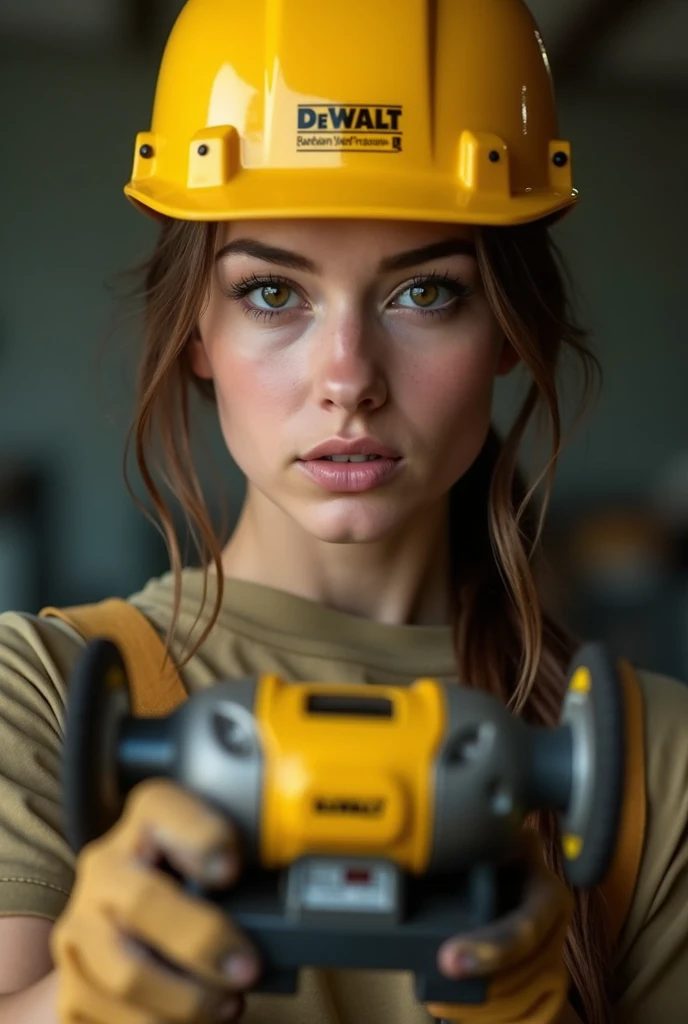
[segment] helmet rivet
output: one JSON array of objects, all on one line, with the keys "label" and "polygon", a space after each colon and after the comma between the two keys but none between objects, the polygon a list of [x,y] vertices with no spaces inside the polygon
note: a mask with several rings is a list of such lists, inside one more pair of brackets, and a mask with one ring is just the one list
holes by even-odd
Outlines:
[{"label": "helmet rivet", "polygon": [[141,157],[147,159],[151,158],[155,154],[152,146],[148,144],[144,144],[140,147],[139,152]]},{"label": "helmet rivet", "polygon": [[559,151],[554,154],[553,159],[554,164],[558,167],[564,167],[568,162],[568,157],[565,152]]},{"label": "helmet rivet", "polygon": [[198,150],[197,151],[199,155],[203,156],[207,154],[209,150],[209,148],[206,144],[202,144],[198,146]]},{"label": "helmet rivet", "polygon": [[491,150],[489,154],[489,160],[494,163],[499,162],[500,158],[499,152],[495,150]]}]

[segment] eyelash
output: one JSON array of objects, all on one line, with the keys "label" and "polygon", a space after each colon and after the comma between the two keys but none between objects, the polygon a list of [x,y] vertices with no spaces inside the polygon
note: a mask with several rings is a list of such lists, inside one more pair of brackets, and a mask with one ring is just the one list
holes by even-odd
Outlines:
[{"label": "eyelash", "polygon": [[[240,301],[253,291],[261,287],[280,286],[284,285],[292,290],[297,291],[292,284],[284,279],[269,274],[260,276],[252,275],[242,279],[235,284],[230,284],[227,290],[228,297],[236,301]],[[281,314],[284,310],[269,310],[242,303],[242,310],[246,315],[253,316],[257,319],[270,319]]]},{"label": "eyelash", "polygon": [[[423,275],[418,275],[397,292],[398,297],[412,289],[429,285],[437,285],[445,288],[452,293],[459,302],[465,302],[473,296],[474,292],[473,288],[448,275],[435,272]],[[230,284],[226,292],[229,298],[239,302],[253,291],[263,287],[284,286],[300,294],[292,282],[271,274],[259,276],[254,274],[240,280],[234,284]],[[265,309],[242,302],[242,309],[244,313],[257,319],[272,319],[292,310]],[[455,302],[436,309],[424,309],[418,306],[414,311],[424,316],[438,317],[447,316],[454,308]],[[408,309],[412,307],[402,307]]]},{"label": "eyelash", "polygon": [[[445,273],[431,272],[431,273],[417,276],[408,284],[396,293],[397,297],[414,288],[430,285],[435,285],[446,288],[460,304],[473,297],[474,291],[472,287]],[[453,301],[438,309],[424,309],[418,306],[415,311],[424,316],[440,317],[449,315],[454,309],[457,303]]]}]

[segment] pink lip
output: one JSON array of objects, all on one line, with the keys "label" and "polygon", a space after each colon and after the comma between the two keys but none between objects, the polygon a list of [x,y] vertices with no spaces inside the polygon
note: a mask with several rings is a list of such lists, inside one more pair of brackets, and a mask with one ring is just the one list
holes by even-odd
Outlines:
[{"label": "pink lip", "polygon": [[373,489],[387,482],[399,469],[402,462],[402,458],[382,458],[372,461],[360,463],[339,463],[312,458],[298,461],[297,463],[312,480],[325,490],[338,493],[362,493]]},{"label": "pink lip", "polygon": [[385,459],[397,460],[400,456],[399,452],[393,450],[382,442],[370,435],[356,439],[332,438],[316,446],[301,457],[302,461],[306,462],[332,455],[378,455]]}]

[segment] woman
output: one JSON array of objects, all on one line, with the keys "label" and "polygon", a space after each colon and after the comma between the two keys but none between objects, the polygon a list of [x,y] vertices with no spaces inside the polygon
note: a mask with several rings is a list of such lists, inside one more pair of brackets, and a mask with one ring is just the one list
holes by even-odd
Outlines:
[{"label": "woman", "polygon": [[[487,689],[532,722],[550,724],[558,718],[572,642],[541,610],[531,566],[540,527],[514,463],[520,442],[536,411],[544,411],[551,435],[548,485],[561,443],[556,367],[567,351],[592,368],[584,336],[572,321],[548,225],[575,203],[568,145],[558,139],[546,54],[521,0],[352,1],[342,8],[300,0],[245,4],[189,0],[173,31],[159,76],[153,130],[138,137],[129,198],[164,222],[146,274],[146,330],[133,439],[142,475],[169,541],[173,571],[129,599],[169,644],[188,693],[230,677],[274,670],[291,679],[404,683],[429,675]],[[85,636],[60,618],[4,615],[0,620],[0,1022],[94,1021],[133,1024],[237,1019],[326,1024],[429,1021],[404,977],[307,971],[299,997],[248,996],[261,966],[231,922],[186,894],[156,867],[162,858],[209,885],[231,885],[241,870],[232,826],[168,783],[145,783],[133,791],[120,822],[74,861],[61,834],[59,769],[67,679]],[[483,933],[448,942],[438,956],[448,977],[486,973],[494,979],[488,1006],[462,1008],[461,1021],[681,1020],[688,952],[687,786],[688,693],[677,683],[643,674],[645,785],[650,810],[632,905],[618,943],[611,949],[601,894],[576,894],[573,913],[551,820],[535,822],[548,866],[537,865],[524,907]],[[224,544],[214,535],[189,449],[191,385],[214,401],[227,448],[247,478],[246,499],[236,528]],[[493,383],[519,363],[533,381],[522,410],[505,441],[490,427]],[[202,569],[183,568],[165,491],[178,499],[197,539]],[[569,923],[564,953],[572,1004],[564,1006],[558,936]],[[547,974],[555,978],[544,1007],[525,994]],[[670,770],[660,750],[666,743],[675,751]]]}]

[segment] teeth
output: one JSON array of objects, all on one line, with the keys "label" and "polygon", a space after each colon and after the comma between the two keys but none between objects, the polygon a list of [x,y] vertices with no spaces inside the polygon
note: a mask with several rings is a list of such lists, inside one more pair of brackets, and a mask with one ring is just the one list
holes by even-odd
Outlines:
[{"label": "teeth", "polygon": [[361,463],[363,462],[376,460],[381,457],[377,455],[334,455],[323,457],[328,460],[341,463],[348,462]]}]

